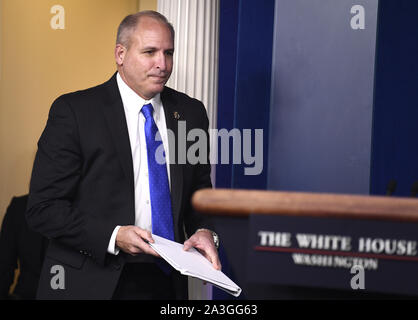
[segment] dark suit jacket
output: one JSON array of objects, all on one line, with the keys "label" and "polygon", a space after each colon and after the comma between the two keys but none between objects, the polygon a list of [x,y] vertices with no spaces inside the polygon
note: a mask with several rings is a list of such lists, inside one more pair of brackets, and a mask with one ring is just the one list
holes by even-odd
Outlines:
[{"label": "dark suit jacket", "polygon": [[[3,219],[0,237],[0,299],[35,299],[40,273],[43,256],[43,249],[45,240],[41,235],[30,230],[26,222],[25,215],[28,197],[28,195],[13,198]],[[13,284],[15,271],[18,268],[17,261],[19,261],[19,276],[15,287],[12,296],[8,296],[11,285]]]},{"label": "dark suit jacket", "polygon": [[[38,294],[40,299],[107,299],[111,298],[125,260],[123,253],[116,256],[106,253],[112,232],[117,225],[135,225],[133,164],[128,132],[123,105],[117,85],[115,74],[108,82],[93,88],[64,95],[58,98],[52,105],[46,127],[40,138],[31,180],[27,219],[31,227],[51,239],[42,271]],[[195,190],[210,187],[210,162],[206,164],[170,164],[172,209],[176,241],[181,242],[185,240],[184,230],[190,237],[199,227],[205,227],[205,220],[191,209],[190,199]],[[161,94],[167,125],[176,135],[179,120],[186,121],[188,131],[194,128],[208,130],[208,119],[202,102],[166,87]],[[50,283],[53,276],[50,269],[55,265],[63,265],[65,272],[65,289],[52,289]],[[187,279],[176,272],[175,284],[179,298],[187,299]],[[176,111],[181,116],[178,121],[174,116]],[[193,143],[187,141],[187,148]],[[170,145],[170,153],[174,151]],[[176,150],[178,142],[176,137]]]}]

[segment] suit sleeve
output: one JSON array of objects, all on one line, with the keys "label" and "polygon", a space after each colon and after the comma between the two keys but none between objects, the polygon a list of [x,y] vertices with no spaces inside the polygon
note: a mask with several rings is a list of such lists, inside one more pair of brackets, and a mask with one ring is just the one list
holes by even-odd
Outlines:
[{"label": "suit sleeve", "polygon": [[92,215],[81,211],[77,206],[77,197],[78,187],[82,177],[83,156],[81,150],[75,114],[63,96],[57,99],[52,105],[47,123],[38,143],[38,148],[31,177],[30,192],[26,217],[29,227],[35,231],[40,233],[49,239],[53,239],[63,245],[88,254],[99,263],[103,264],[107,248],[105,244],[109,240],[107,236],[108,230],[104,230],[103,224],[93,220]]},{"label": "suit sleeve", "polygon": [[[208,188],[212,188],[211,177],[211,167],[209,158],[210,148],[210,142],[208,130],[209,126],[209,121],[207,115],[206,110],[203,104],[199,102],[200,106],[201,107],[197,109],[200,111],[198,117],[199,123],[198,127],[204,130],[206,134],[207,147],[206,152],[206,159],[207,159],[205,163],[198,163],[194,165],[193,176],[193,183],[191,192],[191,196],[197,191],[201,189]],[[190,237],[198,228],[205,228],[213,230],[213,227],[208,217],[195,211],[191,206],[191,197],[188,201],[188,210],[186,210],[186,214],[185,225],[186,232]]]}]

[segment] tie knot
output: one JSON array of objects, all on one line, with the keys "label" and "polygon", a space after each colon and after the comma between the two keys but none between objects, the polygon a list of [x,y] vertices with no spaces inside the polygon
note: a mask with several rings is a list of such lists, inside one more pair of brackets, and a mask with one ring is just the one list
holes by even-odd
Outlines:
[{"label": "tie knot", "polygon": [[153,107],[151,103],[142,106],[141,111],[145,117],[147,119],[151,117],[152,118],[153,111]]}]

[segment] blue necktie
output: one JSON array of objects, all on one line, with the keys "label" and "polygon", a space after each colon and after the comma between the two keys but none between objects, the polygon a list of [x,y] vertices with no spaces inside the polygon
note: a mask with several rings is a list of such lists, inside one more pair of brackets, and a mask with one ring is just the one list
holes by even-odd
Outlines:
[{"label": "blue necktie", "polygon": [[152,104],[147,104],[142,107],[141,111],[146,119],[145,124],[145,131],[147,151],[149,178],[149,184],[151,204],[152,220],[152,233],[170,240],[174,240],[174,233],[170,191],[168,181],[167,168],[165,163],[163,164],[158,163],[156,159],[157,149],[162,145],[162,141],[157,141],[156,138],[158,130],[152,115],[154,110]]}]

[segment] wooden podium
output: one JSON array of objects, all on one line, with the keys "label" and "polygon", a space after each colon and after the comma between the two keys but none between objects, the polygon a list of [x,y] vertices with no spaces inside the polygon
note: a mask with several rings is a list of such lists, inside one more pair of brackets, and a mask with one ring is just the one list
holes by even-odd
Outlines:
[{"label": "wooden podium", "polygon": [[196,192],[191,200],[195,209],[200,212],[213,215],[246,216],[255,214],[305,216],[345,218],[418,222],[418,199],[393,197],[350,195],[310,193],[246,190],[219,189],[205,189]]},{"label": "wooden podium", "polygon": [[[247,229],[241,228],[241,238],[237,235],[237,245],[232,238],[228,242],[230,253],[241,248],[246,243],[246,257],[237,264],[237,268],[246,268],[245,272],[241,270],[241,280],[254,284],[289,286],[332,289],[350,293],[354,297],[367,293],[385,294],[418,295],[418,278],[415,274],[418,267],[418,199],[393,197],[269,191],[220,189],[205,189],[195,193],[191,201],[196,211],[216,217],[220,222],[223,218],[245,220],[249,223]],[[232,221],[228,230],[223,233],[227,235],[234,230]],[[363,276],[363,288],[361,281],[355,282],[354,276]],[[359,267],[363,274],[353,272],[353,267]],[[252,298],[266,298],[262,296],[252,296]]]}]

